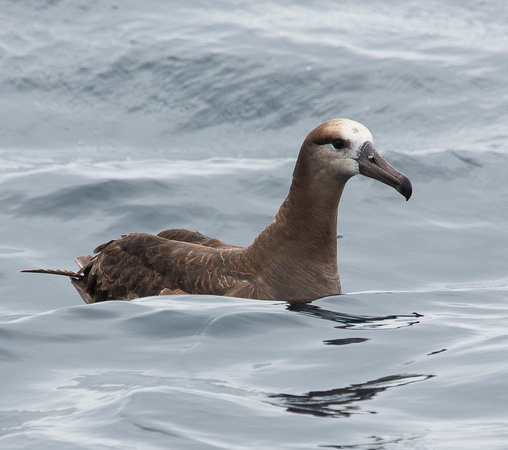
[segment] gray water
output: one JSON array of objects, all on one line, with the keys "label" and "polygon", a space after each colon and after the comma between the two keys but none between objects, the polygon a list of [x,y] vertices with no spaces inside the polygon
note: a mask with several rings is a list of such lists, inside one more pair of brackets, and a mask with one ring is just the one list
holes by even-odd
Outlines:
[{"label": "gray water", "polygon": [[[0,1],[0,376],[0,448],[156,449],[161,448],[344,448],[371,449],[420,448],[508,448],[508,180],[508,33],[508,4],[503,0],[291,2],[205,1],[6,1]],[[86,305],[65,278],[16,273],[25,267],[74,268],[73,257],[89,253],[99,244],[131,231],[157,232],[167,228],[189,228],[236,245],[248,245],[272,218],[287,193],[297,152],[307,133],[323,121],[343,116],[362,122],[372,131],[377,149],[413,181],[414,195],[407,204],[397,192],[373,180],[357,177],[348,183],[339,209],[339,268],[345,295],[325,298],[305,306],[208,296],[175,296]]]}]

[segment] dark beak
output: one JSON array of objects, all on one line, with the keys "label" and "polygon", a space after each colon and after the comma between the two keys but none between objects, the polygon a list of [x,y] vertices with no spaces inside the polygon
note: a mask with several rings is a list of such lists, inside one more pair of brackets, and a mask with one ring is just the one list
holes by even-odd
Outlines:
[{"label": "dark beak", "polygon": [[408,200],[411,196],[412,192],[412,186],[410,180],[403,174],[391,166],[378,152],[371,141],[366,141],[362,146],[360,150],[360,154],[357,160],[359,164],[359,170],[362,175],[375,179],[394,188]]}]

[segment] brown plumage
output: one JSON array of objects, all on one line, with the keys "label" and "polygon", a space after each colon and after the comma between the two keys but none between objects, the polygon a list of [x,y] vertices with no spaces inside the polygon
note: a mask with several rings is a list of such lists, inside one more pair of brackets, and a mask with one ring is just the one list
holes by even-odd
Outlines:
[{"label": "brown plumage", "polygon": [[322,124],[309,134],[301,147],[289,193],[272,222],[266,227],[249,247],[236,247],[188,230],[170,229],[156,235],[132,233],[104,244],[95,249],[95,255],[76,258],[80,268],[78,272],[40,269],[24,271],[64,275],[70,277],[72,283],[87,303],[118,299],[125,300],[160,294],[208,294],[249,298],[285,300],[291,302],[308,302],[324,296],[341,293],[337,262],[337,217],[339,201],[347,180],[358,173],[378,180],[394,188],[409,200],[412,190],[409,179],[389,165],[374,148],[371,134],[362,124],[346,119],[337,119]]}]

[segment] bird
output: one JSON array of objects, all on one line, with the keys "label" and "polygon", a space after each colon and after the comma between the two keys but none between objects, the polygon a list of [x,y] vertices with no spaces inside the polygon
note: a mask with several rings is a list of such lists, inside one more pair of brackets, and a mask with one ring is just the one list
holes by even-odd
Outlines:
[{"label": "bird", "polygon": [[359,174],[377,180],[393,188],[408,200],[412,194],[412,186],[409,178],[391,166],[375,148],[371,132],[361,123],[348,119],[334,119],[321,124],[307,135],[298,155],[289,192],[271,223],[258,235],[250,246],[244,247],[230,245],[197,232],[184,229],[168,229],[157,234],[131,233],[98,246],[92,254],[75,258],[80,270],[29,269],[21,272],[43,273],[67,276],[87,304],[111,300],[130,300],[149,296],[190,294],[223,296],[267,300],[278,300],[290,303],[308,303],[323,297],[342,294],[337,261],[337,223],[339,202],[348,179]]}]

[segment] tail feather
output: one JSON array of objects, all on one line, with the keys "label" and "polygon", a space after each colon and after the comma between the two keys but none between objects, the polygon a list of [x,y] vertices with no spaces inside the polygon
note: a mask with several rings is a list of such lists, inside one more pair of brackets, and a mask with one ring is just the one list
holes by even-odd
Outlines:
[{"label": "tail feather", "polygon": [[85,302],[86,303],[90,304],[95,302],[91,295],[87,292],[86,287],[86,283],[83,282],[83,279],[73,278],[71,278],[71,282],[72,284],[76,289],[79,294]]},{"label": "tail feather", "polygon": [[49,274],[66,276],[70,277],[74,277],[79,276],[79,274],[75,272],[68,270],[64,270],[42,269],[30,269],[28,270],[21,270],[18,272],[29,273],[38,273]]},{"label": "tail feather", "polygon": [[90,261],[85,259],[88,257],[81,257],[79,262],[77,261],[81,268],[76,272],[69,270],[47,269],[35,269],[21,270],[18,272],[29,273],[37,273],[66,276],[69,277],[72,284],[76,289],[82,298],[86,303],[92,303],[95,301],[92,297],[87,291],[86,284],[86,277],[83,273],[87,267],[86,263]]},{"label": "tail feather", "polygon": [[85,256],[80,256],[75,258],[76,263],[77,263],[80,268],[80,269],[84,269],[92,260],[96,258],[91,255],[87,255]]}]

